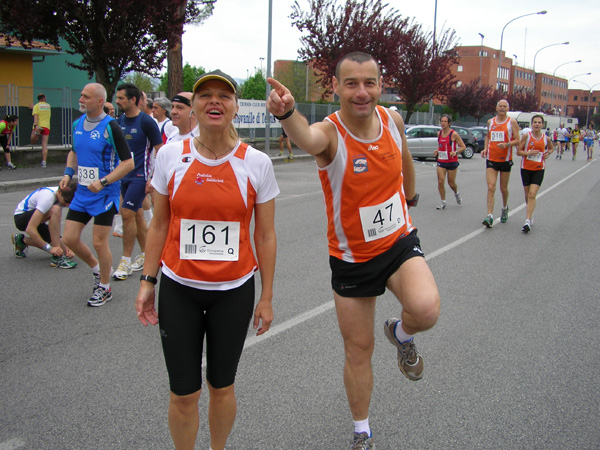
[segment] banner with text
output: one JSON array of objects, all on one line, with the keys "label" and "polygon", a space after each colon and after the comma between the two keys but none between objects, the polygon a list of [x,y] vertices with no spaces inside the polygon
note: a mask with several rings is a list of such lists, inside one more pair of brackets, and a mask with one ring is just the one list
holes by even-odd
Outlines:
[{"label": "banner with text", "polygon": [[[238,100],[239,108],[237,116],[233,121],[235,128],[263,128],[266,124],[266,117],[267,113],[266,108],[266,101],[258,100],[249,100],[242,99]],[[269,114],[271,128],[280,128],[281,126],[280,122],[275,119],[272,114]]]}]

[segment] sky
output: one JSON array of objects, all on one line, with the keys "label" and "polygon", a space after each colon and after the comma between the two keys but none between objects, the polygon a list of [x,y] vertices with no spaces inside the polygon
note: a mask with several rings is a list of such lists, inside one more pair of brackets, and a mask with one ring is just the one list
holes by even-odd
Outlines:
[{"label": "sky", "polygon": [[[518,0],[504,0],[500,2],[474,2],[470,0],[437,0],[437,33],[446,28],[455,29],[460,45],[481,46],[480,33],[484,35],[483,45],[499,49],[503,27],[511,20],[526,14],[547,10],[545,15],[533,15],[517,19],[505,27],[502,48],[517,65],[532,68],[536,52],[535,65],[536,71],[574,79],[569,82],[570,89],[587,89],[599,83],[593,90],[600,90],[600,2],[596,0],[581,0],[571,6],[563,0],[550,0],[535,3]],[[243,80],[260,68],[266,71],[268,47],[268,16],[269,0],[216,0],[214,14],[200,26],[187,26],[183,38],[183,62],[210,70],[220,69],[234,77]],[[272,38],[271,61],[298,59],[301,33],[292,26],[290,16],[294,0],[272,0]],[[413,18],[428,31],[433,30],[436,0],[383,0],[392,8],[397,10],[403,16]],[[305,11],[309,4],[308,0],[296,0]],[[557,45],[541,50],[545,46],[569,41],[569,45]],[[582,63],[570,63],[579,59]]]}]

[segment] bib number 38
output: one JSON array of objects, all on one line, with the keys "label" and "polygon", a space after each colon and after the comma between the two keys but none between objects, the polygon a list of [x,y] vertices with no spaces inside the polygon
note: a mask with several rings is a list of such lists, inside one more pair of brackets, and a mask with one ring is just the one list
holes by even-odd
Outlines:
[{"label": "bib number 38", "polygon": [[202,221],[182,219],[180,227],[180,259],[223,261],[237,261],[239,257],[239,248],[240,226],[240,222]]},{"label": "bib number 38", "polygon": [[399,193],[395,193],[391,198],[381,204],[367,207],[363,207],[359,209],[360,216],[364,237],[366,242],[373,241],[385,237],[394,233],[405,225],[405,220]]}]

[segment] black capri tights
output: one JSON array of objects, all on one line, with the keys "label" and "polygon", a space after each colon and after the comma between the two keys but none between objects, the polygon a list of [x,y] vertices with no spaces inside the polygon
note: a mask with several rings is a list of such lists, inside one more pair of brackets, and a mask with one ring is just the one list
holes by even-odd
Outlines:
[{"label": "black capri tights", "polygon": [[207,363],[206,378],[214,388],[223,388],[233,384],[251,319],[253,315],[255,291],[254,276],[238,288],[226,291],[201,290],[185,286],[164,275],[161,278],[159,293],[159,324],[164,355],[170,382],[170,390],[175,394],[180,396],[192,394],[202,388],[202,362],[204,338],[206,334],[206,357]]}]

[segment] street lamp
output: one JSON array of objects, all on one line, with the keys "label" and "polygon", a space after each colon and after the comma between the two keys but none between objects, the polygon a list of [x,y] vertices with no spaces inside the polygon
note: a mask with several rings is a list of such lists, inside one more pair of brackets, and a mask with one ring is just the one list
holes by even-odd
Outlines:
[{"label": "street lamp", "polygon": [[591,72],[587,72],[589,73],[584,73],[576,75],[570,78],[569,78],[568,82],[569,82],[575,78],[578,77],[583,76],[587,76],[591,75]]},{"label": "street lamp", "polygon": [[583,61],[579,60],[575,60],[577,61],[572,61],[561,64],[557,66],[553,73],[552,84],[552,92],[550,109],[552,110],[553,106],[554,95],[556,82],[555,78],[556,72],[559,68],[565,65],[575,63],[580,63]]},{"label": "street lamp", "polygon": [[538,12],[530,13],[516,17],[505,24],[502,30],[501,35],[501,39],[499,57],[499,70],[498,79],[502,78],[501,77],[502,69],[502,58],[503,40],[503,36],[505,28],[511,23],[516,20],[525,17],[533,15],[543,15],[547,13],[547,12],[548,11],[544,10]]},{"label": "street lamp", "polygon": [[482,83],[482,71],[483,51],[483,44],[484,36],[482,33],[478,33],[481,38],[480,58],[480,62],[479,81],[479,87],[481,87]]},{"label": "street lamp", "polygon": [[533,63],[534,83],[534,93],[537,97],[537,74],[535,70],[537,54],[543,50],[550,47],[560,45],[569,45],[569,42],[567,41],[568,42],[556,43],[545,46],[541,48],[535,53]]},{"label": "street lamp", "polygon": [[590,86],[583,82],[576,80],[573,81],[576,82],[583,84],[587,87],[589,91],[588,100],[587,110],[586,119],[586,127],[589,127],[589,115],[590,101],[592,96],[593,88],[600,85],[600,83],[598,83],[590,87]]}]

